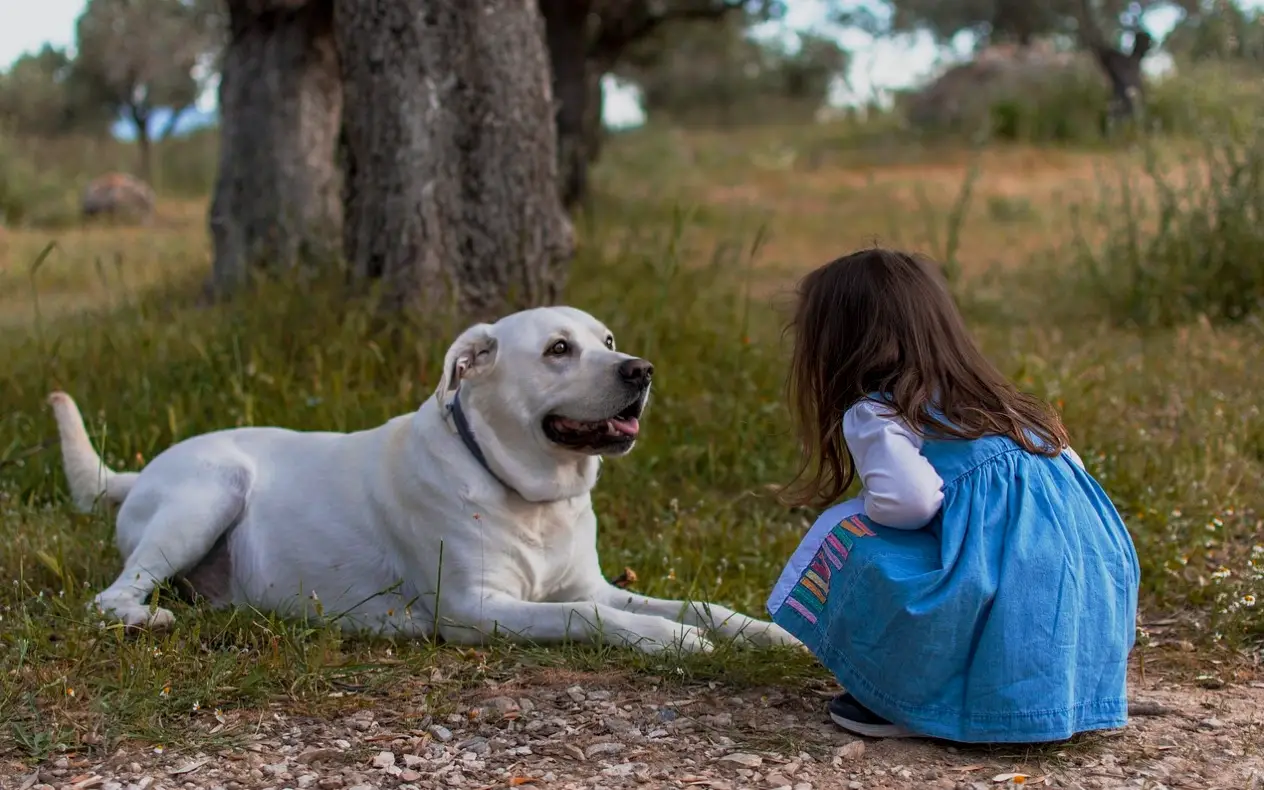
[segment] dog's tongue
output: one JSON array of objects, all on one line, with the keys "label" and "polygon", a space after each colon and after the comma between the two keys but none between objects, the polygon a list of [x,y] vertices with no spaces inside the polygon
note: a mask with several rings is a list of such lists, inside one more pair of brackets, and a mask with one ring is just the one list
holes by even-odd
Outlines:
[{"label": "dog's tongue", "polygon": [[622,419],[616,418],[609,421],[617,432],[634,437],[638,435],[639,431],[639,418],[634,418]]}]

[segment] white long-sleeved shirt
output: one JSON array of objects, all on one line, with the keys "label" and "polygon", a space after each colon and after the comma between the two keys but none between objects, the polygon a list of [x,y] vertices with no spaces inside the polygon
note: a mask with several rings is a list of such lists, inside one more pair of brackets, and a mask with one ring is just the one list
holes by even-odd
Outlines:
[{"label": "white long-sleeved shirt", "polygon": [[[935,517],[943,500],[943,481],[921,451],[923,439],[911,430],[903,420],[888,413],[888,407],[871,400],[862,400],[848,410],[843,419],[844,438],[854,460],[856,471],[862,485],[861,495],[867,516],[881,525],[898,529],[921,529]],[[1084,463],[1072,448],[1063,451],[1082,469]]]}]

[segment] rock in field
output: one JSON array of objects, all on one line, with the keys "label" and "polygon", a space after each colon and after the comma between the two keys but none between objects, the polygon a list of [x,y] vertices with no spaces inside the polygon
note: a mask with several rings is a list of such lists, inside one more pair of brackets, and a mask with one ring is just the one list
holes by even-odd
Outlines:
[{"label": "rock in field", "polygon": [[103,217],[136,221],[147,221],[152,217],[155,204],[154,190],[142,180],[124,173],[108,173],[92,181],[83,192],[81,207],[84,218]]}]

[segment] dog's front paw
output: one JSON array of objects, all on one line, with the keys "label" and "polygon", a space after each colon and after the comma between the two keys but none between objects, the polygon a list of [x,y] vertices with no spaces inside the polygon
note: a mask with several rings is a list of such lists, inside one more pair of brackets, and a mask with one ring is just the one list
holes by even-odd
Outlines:
[{"label": "dog's front paw", "polygon": [[797,638],[780,626],[774,623],[768,623],[766,629],[757,637],[757,642],[764,645],[796,647],[806,651],[807,647]]},{"label": "dog's front paw", "polygon": [[744,644],[750,646],[791,646],[806,650],[806,646],[799,640],[779,625],[770,622],[753,620],[748,623],[735,634],[735,641],[739,644]]},{"label": "dog's front paw", "polygon": [[668,630],[656,638],[639,639],[635,645],[644,652],[653,654],[671,651],[678,651],[682,653],[705,653],[713,650],[713,646],[703,630],[693,626],[675,624],[675,628]]},{"label": "dog's front paw", "polygon": [[89,610],[94,613],[113,617],[129,630],[137,629],[164,630],[169,628],[175,624],[175,616],[170,610],[160,607],[152,609],[144,604],[131,601],[114,600],[100,594],[89,605]]}]

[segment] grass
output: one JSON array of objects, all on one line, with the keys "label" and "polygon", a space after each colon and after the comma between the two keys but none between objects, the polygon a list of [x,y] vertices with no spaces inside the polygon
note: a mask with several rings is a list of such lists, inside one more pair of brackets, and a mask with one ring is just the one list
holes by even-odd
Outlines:
[{"label": "grass", "polygon": [[[35,228],[46,230],[64,229],[79,223],[81,190],[93,179],[110,172],[139,173],[139,159],[133,145],[113,140],[71,138],[51,141],[16,137],[0,128],[0,227]],[[213,186],[219,144],[213,134],[201,131],[188,136],[154,143],[152,155],[152,185],[161,198],[203,198]]]},{"label": "grass", "polygon": [[[777,506],[768,488],[788,479],[797,456],[780,394],[788,350],[781,333],[786,295],[798,273],[875,238],[956,260],[954,284],[982,345],[1010,376],[1062,408],[1076,447],[1123,512],[1142,556],[1144,620],[1176,617],[1179,638],[1195,642],[1201,667],[1257,651],[1264,624],[1250,597],[1264,594],[1264,413],[1264,344],[1259,323],[1191,319],[1156,325],[1111,321],[1078,263],[1085,246],[1105,261],[1118,222],[1093,211],[1102,171],[1144,172],[1141,153],[1047,151],[1021,146],[869,156],[840,142],[838,126],[722,134],[648,131],[615,139],[596,175],[600,198],[595,216],[581,223],[582,248],[567,301],[608,321],[623,348],[653,360],[659,373],[643,439],[633,455],[607,466],[595,495],[604,570],[611,578],[630,566],[647,594],[710,598],[755,614],[813,515]],[[273,284],[252,299],[210,309],[195,306],[208,255],[202,201],[166,201],[153,228],[73,228],[58,232],[10,231],[0,243],[0,637],[0,752],[34,760],[64,749],[105,748],[126,739],[166,745],[230,740],[241,730],[220,723],[280,704],[314,714],[385,698],[421,683],[440,708],[451,689],[537,664],[650,673],[670,682],[699,679],[801,685],[826,679],[810,658],[787,652],[720,651],[704,658],[646,657],[608,648],[493,646],[476,651],[358,639],[248,611],[208,612],[174,604],[179,626],[171,634],[128,637],[86,612],[86,601],[118,572],[109,516],[70,513],[45,393],[63,387],[78,399],[107,462],[132,470],[181,437],[248,423],[349,431],[416,408],[437,380],[441,355],[456,327],[385,334],[360,309],[321,284]]]},{"label": "grass", "polygon": [[1258,255],[1264,247],[1264,233],[1259,220],[1264,207],[1264,138],[1254,129],[1248,136],[1208,135],[1199,156],[1182,162],[1162,151],[1150,151],[1142,177],[1124,172],[1118,179],[1119,199],[1107,207],[1107,240],[1099,251],[1086,245],[1079,256],[1089,282],[1109,316],[1119,324],[1175,326],[1203,316],[1219,322],[1236,322],[1256,318],[1264,302],[1264,263]]}]

